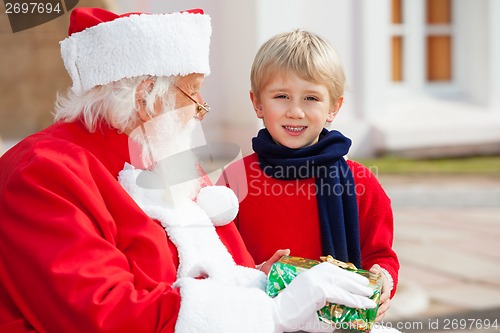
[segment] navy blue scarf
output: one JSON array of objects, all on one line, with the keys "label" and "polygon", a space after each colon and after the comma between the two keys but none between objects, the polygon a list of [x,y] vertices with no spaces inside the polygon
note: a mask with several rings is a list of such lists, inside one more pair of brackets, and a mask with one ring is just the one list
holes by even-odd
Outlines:
[{"label": "navy blue scarf", "polygon": [[262,128],[252,142],[254,150],[258,155],[261,168],[269,176],[279,179],[304,179],[314,177],[316,181],[316,192],[320,221],[320,227],[323,255],[330,255],[339,260],[346,262],[351,262],[359,268],[361,264],[357,203],[354,180],[352,173],[344,158],[351,145],[351,140],[336,131],[323,130],[317,143],[310,146],[298,149],[293,149],[276,144],[267,130]]}]

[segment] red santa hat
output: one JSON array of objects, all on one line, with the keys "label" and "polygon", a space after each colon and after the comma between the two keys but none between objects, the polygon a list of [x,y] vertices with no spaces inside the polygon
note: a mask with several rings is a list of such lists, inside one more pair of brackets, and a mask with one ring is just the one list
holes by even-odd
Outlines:
[{"label": "red santa hat", "polygon": [[60,43],[62,59],[73,82],[73,91],[80,94],[98,85],[104,85],[121,79],[146,75],[158,76],[187,75],[192,73],[209,74],[209,48],[211,32],[211,18],[200,9],[196,9],[166,14],[129,13],[120,15],[98,8],[77,8],[71,13],[68,37]]}]

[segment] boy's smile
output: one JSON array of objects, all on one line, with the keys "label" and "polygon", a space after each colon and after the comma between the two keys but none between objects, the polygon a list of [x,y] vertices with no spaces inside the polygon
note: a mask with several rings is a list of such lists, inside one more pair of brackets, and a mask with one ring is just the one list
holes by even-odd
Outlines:
[{"label": "boy's smile", "polygon": [[308,128],[306,127],[308,126],[286,126],[286,125],[282,127],[285,129],[285,130],[291,132],[288,134],[293,135],[299,135]]},{"label": "boy's smile", "polygon": [[264,120],[264,124],[276,143],[291,148],[302,148],[316,143],[320,134],[327,122],[331,122],[339,108],[339,102],[332,103],[327,87],[323,85],[307,81],[292,74],[287,76],[281,75],[272,75],[257,95],[251,92],[250,96],[258,117]]}]

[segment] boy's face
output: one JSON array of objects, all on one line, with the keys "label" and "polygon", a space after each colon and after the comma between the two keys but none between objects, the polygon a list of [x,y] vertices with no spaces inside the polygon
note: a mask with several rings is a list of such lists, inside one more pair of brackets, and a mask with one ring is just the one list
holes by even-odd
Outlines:
[{"label": "boy's face", "polygon": [[251,91],[250,96],[257,116],[263,120],[265,126],[277,144],[291,148],[301,148],[315,144],[326,123],[333,120],[341,105],[340,99],[332,103],[326,86],[304,80],[295,75],[284,76],[277,75],[270,78],[262,88],[258,97]]}]

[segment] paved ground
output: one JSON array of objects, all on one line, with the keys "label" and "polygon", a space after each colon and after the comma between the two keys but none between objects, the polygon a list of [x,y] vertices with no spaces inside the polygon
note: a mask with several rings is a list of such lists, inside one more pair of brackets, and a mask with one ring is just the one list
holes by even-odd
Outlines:
[{"label": "paved ground", "polygon": [[421,177],[387,176],[380,175],[379,179],[392,199],[395,218],[395,249],[399,256],[401,264],[399,289],[393,301],[390,311],[385,320],[400,326],[401,331],[437,332],[442,331],[495,332],[500,332],[500,177],[463,176],[459,177]]}]

